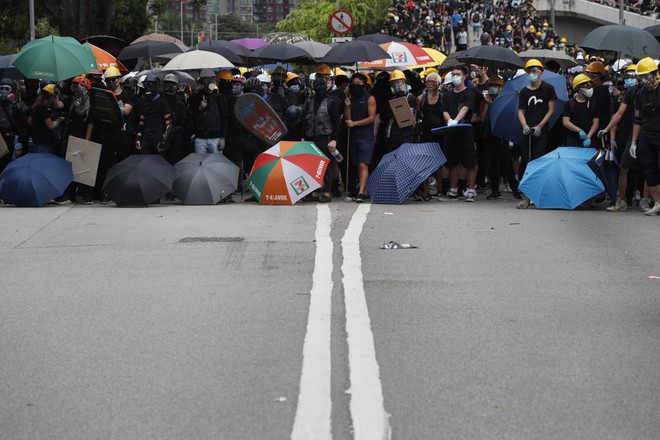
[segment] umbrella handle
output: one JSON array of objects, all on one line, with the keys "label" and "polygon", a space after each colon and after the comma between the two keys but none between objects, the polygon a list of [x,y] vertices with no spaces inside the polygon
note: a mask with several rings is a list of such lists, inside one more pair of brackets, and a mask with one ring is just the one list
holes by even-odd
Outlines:
[{"label": "umbrella handle", "polygon": [[604,151],[606,149],[605,140],[605,136],[601,136],[600,138],[601,142],[601,147]]},{"label": "umbrella handle", "polygon": [[531,133],[528,137],[529,141],[528,139],[528,163],[532,161],[532,136]]}]

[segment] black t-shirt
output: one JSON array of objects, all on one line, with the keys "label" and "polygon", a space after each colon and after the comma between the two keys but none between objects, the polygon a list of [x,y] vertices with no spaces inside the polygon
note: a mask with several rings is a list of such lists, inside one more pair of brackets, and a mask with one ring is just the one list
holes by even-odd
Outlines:
[{"label": "black t-shirt", "polygon": [[635,110],[640,112],[640,116],[642,120],[641,127],[641,131],[653,135],[660,136],[660,87],[656,87],[656,90],[650,91],[641,87],[635,99]]},{"label": "black t-shirt", "polygon": [[46,125],[45,120],[51,117],[52,112],[51,109],[41,104],[36,110],[32,110],[30,115],[32,119],[31,137],[35,145],[52,147],[55,143],[55,137],[52,131]]},{"label": "black t-shirt", "polygon": [[[599,113],[598,107],[593,98],[579,103],[575,98],[568,102],[564,108],[563,117],[568,117],[573,124],[577,126],[586,133],[588,133],[593,123],[593,119],[598,117]],[[579,134],[567,129],[567,141],[566,145],[582,145],[578,144],[576,138],[579,140]]]},{"label": "black t-shirt", "polygon": [[171,114],[170,106],[165,97],[159,95],[159,96],[152,100],[149,96],[141,103],[140,112],[141,119],[144,118],[143,137],[157,138],[164,134],[166,125],[165,122],[165,115]]},{"label": "black t-shirt", "polygon": [[604,129],[610,121],[611,117],[611,97],[608,86],[602,85],[594,88],[593,95],[591,99],[595,102],[598,107],[599,115],[599,129]]},{"label": "black t-shirt", "polygon": [[[548,111],[550,101],[557,101],[557,96],[554,87],[547,83],[542,81],[540,87],[532,91],[528,86],[522,89],[519,96],[519,109],[524,110],[525,114],[525,118],[528,126],[532,127],[538,125],[544,118]],[[549,129],[546,124],[545,129]]]},{"label": "black t-shirt", "polygon": [[476,92],[471,89],[467,88],[458,93],[454,91],[444,94],[442,100],[442,111],[448,113],[452,119],[457,116],[461,108],[467,106],[469,110],[463,120],[457,122],[462,123],[470,123],[473,114],[476,110]]}]

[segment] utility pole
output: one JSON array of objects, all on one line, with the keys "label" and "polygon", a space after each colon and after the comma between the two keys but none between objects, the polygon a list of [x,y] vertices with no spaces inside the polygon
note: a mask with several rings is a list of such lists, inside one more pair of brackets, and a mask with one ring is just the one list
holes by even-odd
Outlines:
[{"label": "utility pole", "polygon": [[30,24],[29,22],[30,32],[30,39],[33,40],[36,38],[35,33],[35,15],[34,0],[29,0],[29,18]]},{"label": "utility pole", "polygon": [[555,1],[557,0],[549,0],[550,2],[550,23],[554,30],[556,28],[555,23]]},{"label": "utility pole", "polygon": [[619,24],[625,24],[624,13],[624,0],[619,0]]}]

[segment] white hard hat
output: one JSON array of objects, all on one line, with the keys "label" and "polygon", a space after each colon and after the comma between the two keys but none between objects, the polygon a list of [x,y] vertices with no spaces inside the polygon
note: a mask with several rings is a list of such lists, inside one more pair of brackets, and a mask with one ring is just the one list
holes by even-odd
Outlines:
[{"label": "white hard hat", "polygon": [[452,83],[452,73],[450,72],[448,72],[445,77],[443,83],[443,85],[447,85]]},{"label": "white hard hat", "polygon": [[269,75],[265,73],[264,73],[257,75],[257,79],[261,82],[263,83],[270,84],[271,83],[271,79]]}]

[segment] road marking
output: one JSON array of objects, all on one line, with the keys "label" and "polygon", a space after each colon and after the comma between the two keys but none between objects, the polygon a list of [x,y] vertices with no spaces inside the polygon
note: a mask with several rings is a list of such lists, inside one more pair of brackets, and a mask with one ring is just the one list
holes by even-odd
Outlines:
[{"label": "road marking", "polygon": [[350,388],[347,392],[351,394],[350,409],[355,440],[364,440],[369,439],[382,440],[391,438],[391,429],[389,423],[389,416],[385,410],[379,371],[364,288],[361,266],[360,245],[360,235],[372,204],[360,204],[356,210],[342,239],[343,262],[342,267],[346,316],[346,326],[349,354]]},{"label": "road marking", "polygon": [[333,244],[330,236],[331,226],[331,215],[329,207],[325,204],[317,204],[317,222],[315,235],[316,243],[315,260],[307,326],[303,350],[303,360],[297,408],[291,438],[293,440],[332,440],[331,425],[331,349],[330,345],[331,335],[331,298],[333,287],[332,275],[333,271]]}]

